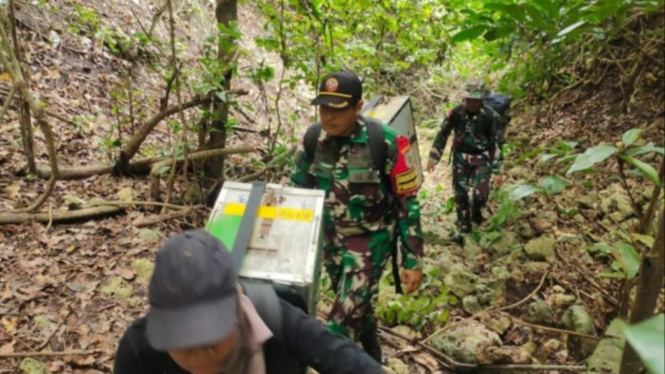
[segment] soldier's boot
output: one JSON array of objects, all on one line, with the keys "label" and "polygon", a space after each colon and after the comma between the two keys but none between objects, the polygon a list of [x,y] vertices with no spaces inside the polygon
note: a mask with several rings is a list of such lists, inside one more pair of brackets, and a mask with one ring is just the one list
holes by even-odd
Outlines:
[{"label": "soldier's boot", "polygon": [[376,321],[369,328],[360,335],[359,340],[365,352],[376,361],[380,364],[382,364],[382,352],[380,344],[378,335]]},{"label": "soldier's boot", "polygon": [[476,225],[480,225],[482,224],[484,219],[483,220],[482,210],[479,208],[475,208],[474,206],[474,209],[472,211],[472,216],[471,218],[474,224],[475,223]]}]

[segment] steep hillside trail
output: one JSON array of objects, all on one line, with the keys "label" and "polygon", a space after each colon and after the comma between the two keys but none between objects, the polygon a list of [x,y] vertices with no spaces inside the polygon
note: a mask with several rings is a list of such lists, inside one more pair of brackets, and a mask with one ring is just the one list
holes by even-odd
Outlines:
[{"label": "steep hillside trail", "polygon": [[[601,372],[605,365],[615,367],[624,343],[617,335],[622,281],[597,275],[618,271],[610,255],[595,249],[594,244],[614,241],[637,223],[636,207],[645,212],[655,188],[632,170],[628,179],[617,177],[618,163],[597,167],[603,172],[587,178],[594,190],[580,183],[556,195],[534,194],[509,204],[505,192],[493,191],[485,224],[466,237],[464,247],[450,239],[454,216],[451,170],[446,152],[433,174],[426,173],[421,195],[423,228],[426,240],[425,283],[415,295],[395,295],[389,275],[383,280],[376,311],[381,322],[387,369],[392,373],[453,373],[453,367],[473,369],[476,364],[495,365],[486,372],[524,373],[538,366],[546,373],[583,372],[585,366]],[[81,180],[60,180],[44,206],[44,221],[0,225],[0,373],[110,373],[118,339],[129,323],[147,310],[147,283],[152,271],[154,255],[164,239],[183,230],[204,226],[210,209],[171,213],[170,219],[152,221],[160,209],[130,202],[152,201],[151,181],[145,176],[120,177],[104,174]],[[135,128],[159,113],[168,68],[167,45],[131,43],[124,47],[127,36],[149,27],[159,4],[133,1],[56,0],[47,2],[17,1],[18,35],[31,72],[31,89],[48,110],[60,166],[76,169],[99,163],[109,163]],[[577,151],[602,142],[614,144],[631,128],[643,129],[641,143],[663,147],[663,88],[650,85],[631,94],[629,111],[616,104],[627,100],[610,75],[592,89],[571,86],[549,101],[529,96],[515,104],[508,134],[507,186],[536,185],[556,167],[540,162],[542,154],[551,153],[564,141],[575,142]],[[315,116],[308,103],[315,93],[306,83],[282,87],[274,79],[257,83],[249,74],[259,66],[271,66],[277,76],[284,69],[279,55],[259,48],[254,38],[267,35],[262,18],[251,4],[240,6],[239,27],[243,35],[238,78],[233,80],[233,89],[246,91],[231,112],[237,122],[229,134],[226,147],[252,146],[260,151],[247,155],[232,155],[227,158],[228,178],[239,178],[261,170],[270,140],[266,137],[282,123],[285,138],[280,146],[288,148]],[[26,174],[26,156],[21,142],[20,109],[10,105],[0,122],[0,212],[26,207],[43,192],[48,181]],[[177,7],[179,47],[185,71],[198,71],[203,41],[215,27],[211,3],[182,1]],[[415,96],[421,157],[423,165],[441,119],[432,97]],[[142,158],[169,155],[177,146],[180,129],[175,121],[163,120],[154,128],[139,152]],[[102,217],[73,223],[53,222],[54,212],[73,211],[102,200],[127,203]],[[43,135],[35,129],[35,155],[40,168],[49,164]],[[457,73],[447,96],[439,105],[455,102],[464,77]],[[0,102],[4,105],[12,86],[5,71],[0,76]],[[178,178],[173,197],[181,205],[190,183]],[[167,17],[154,27],[162,40],[169,40]],[[267,172],[263,177],[283,183],[287,169]],[[657,167],[663,157],[654,152],[641,159]],[[187,97],[192,96],[197,77],[189,77]],[[274,99],[281,90],[280,114],[274,112]],[[185,118],[195,124],[201,116],[189,110]],[[321,296],[321,311],[329,308],[326,294]],[[662,312],[665,300],[661,292],[657,308]],[[663,79],[662,69],[654,72],[654,79]],[[166,188],[166,175],[158,186]],[[136,123],[126,119],[136,114]]]}]

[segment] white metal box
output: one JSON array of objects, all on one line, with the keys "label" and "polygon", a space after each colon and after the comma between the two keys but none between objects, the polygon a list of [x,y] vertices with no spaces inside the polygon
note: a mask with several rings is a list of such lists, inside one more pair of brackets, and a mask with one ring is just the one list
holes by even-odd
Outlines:
[{"label": "white metal box", "polygon": [[380,120],[393,129],[399,134],[409,139],[413,151],[412,153],[415,158],[415,165],[417,172],[418,184],[421,185],[424,179],[416,130],[412,109],[409,96],[386,97],[382,96],[378,96],[365,104],[363,108],[363,115]]},{"label": "white metal box", "polygon": [[[267,184],[260,207],[257,212],[253,233],[239,275],[244,278],[268,281],[288,286],[296,290],[306,305],[310,314],[315,316],[320,278],[322,239],[322,218],[325,195],[323,191],[287,187],[275,184]],[[221,240],[229,250],[233,248],[252,186],[251,183],[225,182],[218,196],[206,228],[211,234]]]}]

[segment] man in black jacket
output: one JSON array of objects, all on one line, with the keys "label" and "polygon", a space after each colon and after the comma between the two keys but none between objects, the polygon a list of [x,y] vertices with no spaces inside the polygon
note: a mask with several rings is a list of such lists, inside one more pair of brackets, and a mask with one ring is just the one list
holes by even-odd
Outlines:
[{"label": "man in black jacket", "polygon": [[384,373],[382,368],[349,339],[331,334],[316,320],[285,301],[279,300],[281,316],[281,333],[273,334],[258,314],[252,303],[239,285],[230,254],[221,242],[202,229],[183,233],[168,240],[157,254],[154,271],[149,287],[150,310],[147,315],[135,321],[121,339],[115,359],[114,374],[186,374],[292,374],[282,372],[277,362],[283,359],[281,352],[285,352],[298,362],[312,367],[321,374]]}]

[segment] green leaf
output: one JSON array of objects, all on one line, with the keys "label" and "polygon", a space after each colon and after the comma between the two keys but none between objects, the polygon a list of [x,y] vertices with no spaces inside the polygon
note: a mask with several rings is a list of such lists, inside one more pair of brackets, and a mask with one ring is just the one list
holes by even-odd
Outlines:
[{"label": "green leaf", "polygon": [[540,190],[537,186],[525,184],[523,185],[518,185],[510,191],[509,199],[513,201],[517,201],[522,199]]},{"label": "green leaf", "polygon": [[558,143],[559,148],[565,153],[566,153],[575,148],[579,143],[574,141],[564,141],[560,140]]},{"label": "green leaf", "polygon": [[651,373],[654,374],[665,374],[665,357],[663,353],[665,350],[665,318],[664,314],[660,314],[638,324],[626,326],[625,330],[626,339],[635,350]]},{"label": "green leaf", "polygon": [[558,194],[562,192],[566,188],[572,185],[566,180],[560,177],[555,175],[545,177],[541,182],[541,185],[544,189],[553,194]]},{"label": "green leaf", "polygon": [[635,156],[647,153],[655,152],[661,154],[661,155],[665,155],[665,148],[661,147],[655,147],[652,141],[650,143],[644,146],[631,148],[626,151],[626,154],[630,156]]},{"label": "green leaf", "polygon": [[634,166],[639,170],[641,174],[652,181],[656,186],[660,186],[660,182],[658,174],[656,170],[650,165],[644,162],[629,156],[622,156],[623,159]]},{"label": "green leaf", "polygon": [[160,175],[162,175],[169,171],[172,168],[169,166],[164,166],[159,169],[158,169],[157,173]]},{"label": "green leaf", "polygon": [[579,21],[565,28],[558,33],[557,36],[562,37],[572,32],[587,23],[586,21]]},{"label": "green leaf", "polygon": [[560,18],[559,9],[551,0],[538,0],[540,1],[535,1],[534,4],[535,5],[540,8],[547,12],[549,18],[554,19],[552,20],[557,20]]},{"label": "green leaf", "polygon": [[623,138],[622,140],[626,147],[630,146],[631,145],[640,138],[641,134],[644,131],[641,129],[632,129],[623,134]]},{"label": "green leaf", "polygon": [[575,172],[588,169],[596,164],[605,160],[609,157],[616,153],[617,149],[616,147],[607,145],[599,145],[588,149],[582,154],[576,156],[575,161],[571,167],[567,171],[566,175],[569,175]]},{"label": "green leaf", "polygon": [[479,25],[474,27],[463,30],[454,35],[451,39],[451,43],[456,44],[464,41],[476,39],[482,35],[487,31],[487,27],[483,25]]},{"label": "green leaf", "polygon": [[634,233],[631,234],[631,235],[633,239],[642,243],[651,248],[654,244],[654,238],[651,236]]},{"label": "green leaf", "polygon": [[617,253],[619,257],[617,260],[628,279],[633,279],[639,270],[641,257],[639,253],[635,249],[632,245],[625,243],[621,243],[617,249]]},{"label": "green leaf", "polygon": [[554,158],[558,157],[558,155],[554,154],[545,154],[541,156],[540,161],[542,163],[544,163]]}]

